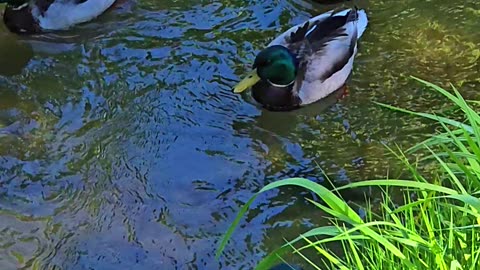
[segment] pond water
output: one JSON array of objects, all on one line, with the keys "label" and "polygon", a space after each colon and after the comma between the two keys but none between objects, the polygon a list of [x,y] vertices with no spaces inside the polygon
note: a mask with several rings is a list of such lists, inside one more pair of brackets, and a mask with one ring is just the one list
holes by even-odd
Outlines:
[{"label": "pond water", "polygon": [[[358,0],[354,4],[367,10],[371,23],[361,40],[353,74],[349,82],[349,95],[343,98],[336,94],[323,101],[293,112],[276,113],[261,110],[247,93],[240,96],[230,92],[231,87],[247,72],[256,53],[274,36],[309,17],[334,8],[347,7],[353,3],[322,4],[304,0],[260,1],[140,0],[121,4],[97,20],[64,32],[33,37],[19,37],[9,33],[2,24],[0,30],[0,269],[252,269],[267,252],[311,227],[327,221],[305,202],[299,189],[284,189],[261,196],[239,228],[219,262],[213,256],[219,240],[229,226],[241,205],[259,188],[272,181],[295,176],[323,182],[322,169],[336,183],[399,175],[401,168],[383,144],[407,147],[422,140],[424,133],[435,131],[431,123],[381,108],[374,101],[429,112],[446,110],[445,100],[407,77],[414,75],[444,86],[454,83],[468,99],[477,98],[480,87],[480,2],[473,0],[398,1]],[[364,194],[351,192],[345,195],[347,199],[360,200]]]}]

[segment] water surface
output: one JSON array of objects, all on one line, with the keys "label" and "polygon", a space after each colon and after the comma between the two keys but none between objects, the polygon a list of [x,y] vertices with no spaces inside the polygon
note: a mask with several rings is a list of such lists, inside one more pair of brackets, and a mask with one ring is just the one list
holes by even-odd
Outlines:
[{"label": "water surface", "polygon": [[[409,146],[423,139],[423,134],[435,130],[429,122],[383,109],[372,102],[377,101],[415,110],[442,112],[447,109],[443,98],[408,78],[414,75],[444,86],[453,83],[469,99],[478,97],[479,84],[480,5],[476,0],[396,1],[355,1],[369,13],[370,24],[361,41],[354,71],[349,83],[349,95],[341,99],[339,92],[324,101],[294,112],[275,113],[262,110],[248,94],[237,96],[229,90],[249,68],[254,56],[270,38],[316,14],[352,4],[318,4],[302,0],[268,1],[140,1],[119,6],[95,21],[64,32],[27,38],[9,34],[2,24],[0,31],[0,269],[252,269],[267,252],[309,228],[327,221],[298,195],[302,190],[285,189],[262,196],[236,233],[220,262],[214,259],[215,248],[240,207],[260,187],[275,180],[296,176],[322,182],[322,168],[335,183],[398,175],[402,169],[382,144]],[[359,200],[364,194],[348,193],[346,199]]]}]

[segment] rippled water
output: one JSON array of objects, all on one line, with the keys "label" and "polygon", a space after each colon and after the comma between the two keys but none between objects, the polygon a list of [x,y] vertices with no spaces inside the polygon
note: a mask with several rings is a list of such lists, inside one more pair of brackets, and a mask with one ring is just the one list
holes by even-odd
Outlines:
[{"label": "rippled water", "polygon": [[[360,43],[359,53],[349,85],[349,96],[340,100],[338,94],[301,110],[285,113],[267,112],[258,107],[249,95],[236,96],[229,89],[247,71],[256,52],[279,32],[316,14],[353,3],[325,5],[302,0],[267,1],[140,1],[123,3],[97,20],[66,32],[28,38],[12,35],[1,25],[0,31],[0,269],[251,269],[268,251],[310,227],[325,222],[322,217],[297,196],[302,190],[285,189],[262,196],[234,236],[223,257],[217,262],[214,257],[215,248],[240,207],[252,194],[265,184],[282,178],[296,176],[322,181],[320,166],[336,182],[356,181],[400,173],[399,166],[381,143],[409,146],[422,139],[422,133],[434,130],[430,123],[380,108],[371,101],[383,102],[415,110],[445,110],[445,99],[409,79],[408,75],[415,75],[441,85],[456,84],[467,98],[477,98],[480,81],[479,47],[480,5],[476,0],[397,1],[359,0],[354,3],[368,11],[370,24]],[[351,193],[346,196],[354,201],[364,195]]]}]

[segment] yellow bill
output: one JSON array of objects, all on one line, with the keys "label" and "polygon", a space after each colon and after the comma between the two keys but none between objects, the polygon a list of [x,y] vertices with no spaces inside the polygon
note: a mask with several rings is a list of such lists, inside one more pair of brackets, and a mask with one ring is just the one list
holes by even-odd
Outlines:
[{"label": "yellow bill", "polygon": [[232,89],[234,93],[240,93],[244,91],[254,85],[259,81],[260,81],[260,77],[257,74],[257,70],[255,69],[252,71],[242,80]]}]

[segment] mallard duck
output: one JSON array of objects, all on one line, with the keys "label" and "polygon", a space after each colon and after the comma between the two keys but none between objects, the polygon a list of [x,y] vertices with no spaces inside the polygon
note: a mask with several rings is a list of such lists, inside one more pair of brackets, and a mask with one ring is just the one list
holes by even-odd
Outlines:
[{"label": "mallard duck", "polygon": [[5,24],[11,32],[22,34],[33,34],[46,31],[67,29],[77,24],[87,22],[95,18],[103,13],[114,4],[115,0],[0,0],[0,3],[6,3],[3,19]]},{"label": "mallard duck", "polygon": [[362,35],[368,24],[368,19],[365,11],[354,8],[337,12],[331,11],[319,15],[291,28],[270,42],[255,58],[252,71],[232,89],[234,93],[240,93],[251,87],[253,98],[267,109],[275,111],[285,111],[292,110],[317,101],[325,97],[344,86],[351,72],[355,55],[357,51],[357,41]]}]

